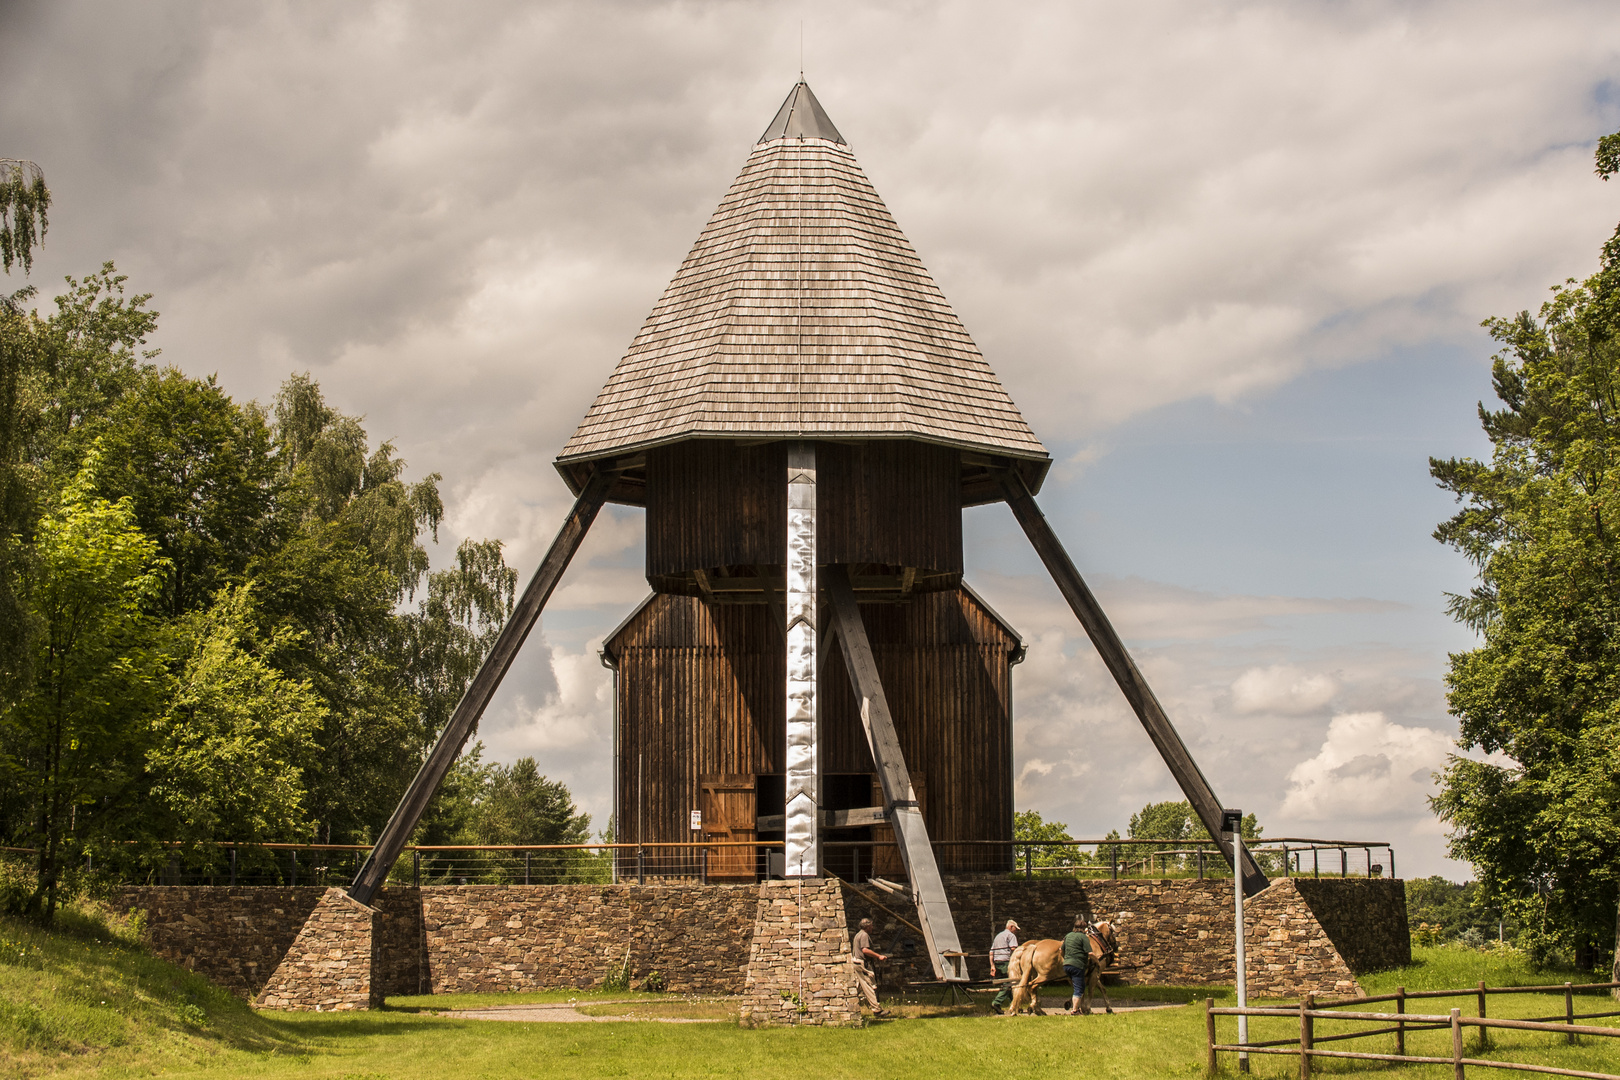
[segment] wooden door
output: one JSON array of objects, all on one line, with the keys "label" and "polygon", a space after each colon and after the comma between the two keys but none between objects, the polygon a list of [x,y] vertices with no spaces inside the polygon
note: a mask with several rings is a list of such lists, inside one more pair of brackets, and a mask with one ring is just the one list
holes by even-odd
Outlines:
[{"label": "wooden door", "polygon": [[[872,838],[875,845],[872,849],[872,868],[869,875],[891,879],[905,878],[904,864],[896,846],[892,826],[885,824],[872,827]],[[919,771],[910,773],[910,780],[921,812],[926,822],[927,815],[927,794],[926,775]],[[878,778],[875,774],[872,778],[872,805],[877,806],[885,805],[884,795]]]},{"label": "wooden door", "polygon": [[[704,841],[753,842],[756,837],[756,783],[753,774],[717,774],[701,776],[699,805],[702,813],[702,833]],[[708,849],[707,875],[710,881],[753,881],[757,877],[755,848],[715,847]]]}]

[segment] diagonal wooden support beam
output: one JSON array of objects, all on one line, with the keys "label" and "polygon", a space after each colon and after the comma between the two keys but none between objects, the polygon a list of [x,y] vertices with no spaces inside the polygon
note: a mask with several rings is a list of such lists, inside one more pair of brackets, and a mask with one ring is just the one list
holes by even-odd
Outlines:
[{"label": "diagonal wooden support beam", "polygon": [[407,790],[347,893],[362,903],[370,905],[421,818],[429,802],[473,731],[606,499],[616,475],[612,471],[598,468],[591,474],[554,541],[412,783]]},{"label": "diagonal wooden support beam", "polygon": [[[1043,515],[1020,475],[1008,471],[999,478],[1008,504],[1063,595],[1068,602],[1194,810],[1231,865],[1233,859],[1231,842],[1221,839],[1222,808],[1216,796],[1106,616]],[[1269,882],[1246,849],[1242,850],[1244,893],[1251,895],[1266,887]]]},{"label": "diagonal wooden support beam", "polygon": [[822,571],[834,614],[838,639],[860,707],[860,713],[884,795],[885,807],[909,878],[921,925],[936,977],[947,982],[968,980],[960,942],[941,878],[913,788],[846,567],[833,564]]}]

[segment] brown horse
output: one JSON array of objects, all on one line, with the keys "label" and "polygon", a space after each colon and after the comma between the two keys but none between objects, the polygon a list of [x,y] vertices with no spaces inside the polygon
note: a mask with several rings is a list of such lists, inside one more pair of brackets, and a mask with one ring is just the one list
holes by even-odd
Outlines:
[{"label": "brown horse", "polygon": [[[1027,1005],[1036,1016],[1045,1014],[1038,1001],[1038,988],[1049,980],[1064,978],[1061,939],[1041,939],[1024,943],[1014,951],[1008,965],[1008,984],[1013,990],[1013,998],[1006,1015],[1014,1015]],[[1113,1012],[1101,979],[1103,968],[1111,964],[1118,951],[1117,940],[1111,923],[1105,921],[1086,927],[1092,951],[1089,959],[1085,994],[1081,1002],[1081,1014],[1090,1015],[1093,993],[1101,994],[1107,1014]]]}]

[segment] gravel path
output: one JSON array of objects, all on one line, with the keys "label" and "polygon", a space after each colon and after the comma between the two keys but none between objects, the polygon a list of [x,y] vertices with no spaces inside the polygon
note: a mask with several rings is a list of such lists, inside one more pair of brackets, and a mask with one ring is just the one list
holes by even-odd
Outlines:
[{"label": "gravel path", "polygon": [[646,1004],[633,1001],[592,1001],[583,1003],[556,1003],[498,1006],[481,1009],[449,1011],[436,1014],[445,1018],[545,1023],[602,1022],[722,1023],[728,1020],[625,1015],[591,1016],[578,1011],[581,1005],[592,1006],[615,1004]]}]

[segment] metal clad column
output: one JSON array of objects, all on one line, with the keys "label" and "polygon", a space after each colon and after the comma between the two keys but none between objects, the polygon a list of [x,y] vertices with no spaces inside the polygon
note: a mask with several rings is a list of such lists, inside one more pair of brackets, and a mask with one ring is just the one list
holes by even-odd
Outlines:
[{"label": "metal clad column", "polygon": [[790,877],[819,877],[819,766],[817,752],[817,597],[816,470],[813,444],[791,444],[788,451],[787,559],[785,597],[786,639],[786,741],[785,874]]}]

